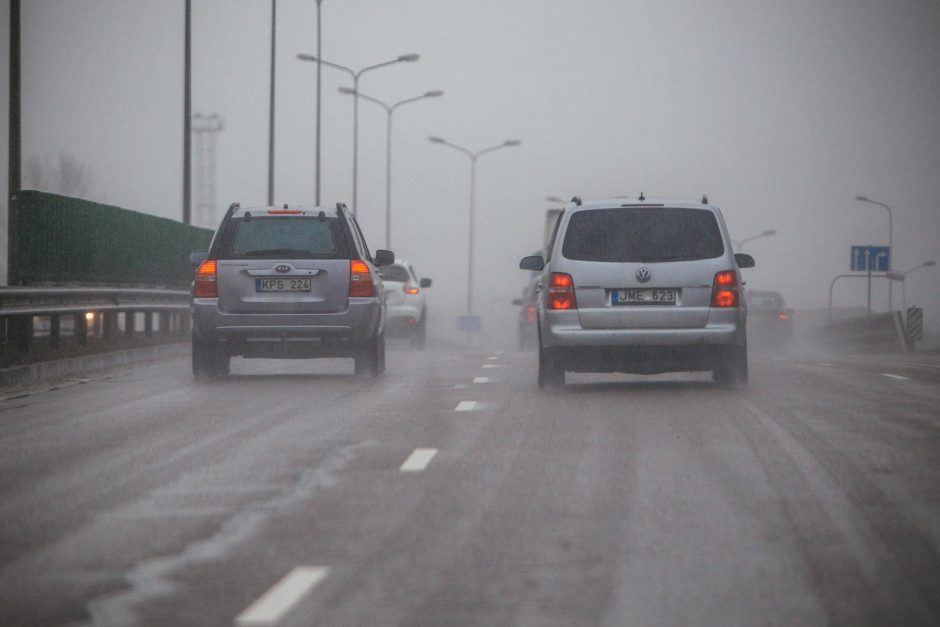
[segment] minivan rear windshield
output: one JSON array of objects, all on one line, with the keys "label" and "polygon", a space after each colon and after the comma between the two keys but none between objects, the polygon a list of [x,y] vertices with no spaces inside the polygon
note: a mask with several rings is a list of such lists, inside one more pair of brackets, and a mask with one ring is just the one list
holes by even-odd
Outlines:
[{"label": "minivan rear windshield", "polygon": [[336,218],[321,219],[309,217],[274,217],[238,218],[230,221],[223,235],[218,256],[222,259],[253,259],[343,258],[347,257],[340,225]]},{"label": "minivan rear windshield", "polygon": [[717,258],[724,254],[724,246],[715,215],[709,210],[685,208],[641,208],[592,209],[573,213],[566,230],[562,253],[567,259],[606,262],[632,262],[645,263]]}]

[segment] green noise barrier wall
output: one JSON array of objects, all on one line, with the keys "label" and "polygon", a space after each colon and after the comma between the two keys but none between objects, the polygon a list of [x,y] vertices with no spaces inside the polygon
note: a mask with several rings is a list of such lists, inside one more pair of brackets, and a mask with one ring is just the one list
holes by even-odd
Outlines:
[{"label": "green noise barrier wall", "polygon": [[12,242],[11,285],[69,285],[189,288],[194,269],[188,260],[191,250],[207,250],[212,236],[211,230],[183,224],[177,221],[75,198],[35,191],[21,191],[17,198],[15,215],[11,216]]}]

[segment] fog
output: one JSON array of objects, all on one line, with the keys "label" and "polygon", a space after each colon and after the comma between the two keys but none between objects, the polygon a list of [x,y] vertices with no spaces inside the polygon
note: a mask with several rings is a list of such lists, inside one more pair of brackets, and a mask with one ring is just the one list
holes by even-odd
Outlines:
[{"label": "fog", "polygon": [[[477,182],[475,304],[493,344],[513,341],[516,310],[509,302],[518,296],[528,275],[516,268],[519,258],[540,247],[547,196],[591,198],[640,194],[698,198],[704,193],[720,206],[735,240],[773,228],[778,234],[746,243],[758,266],[744,273],[749,287],[781,291],[796,309],[826,308],[832,277],[849,271],[851,245],[888,245],[888,214],[878,206],[854,201],[861,194],[893,207],[894,269],[902,271],[940,256],[940,72],[940,5],[933,1],[843,0],[779,2],[744,0],[638,2],[535,0],[324,1],[322,58],[357,69],[413,52],[422,58],[363,74],[360,92],[391,103],[440,88],[444,96],[403,105],[394,116],[391,248],[436,282],[428,292],[433,337],[450,335],[465,307],[470,162],[464,155],[427,140],[432,134],[474,151],[514,138],[523,143],[479,158]],[[181,217],[183,3],[137,0],[33,0],[22,3],[22,159],[50,163],[64,152],[86,167],[89,198],[166,217]],[[266,203],[270,3],[193,0],[193,112],[216,113],[225,121],[218,138],[215,215],[195,218],[214,224],[230,201],[249,205]],[[316,53],[316,2],[281,0],[277,4],[276,204],[314,202],[316,65],[295,59],[298,53]],[[337,89],[352,84],[347,74],[322,68],[322,204],[352,201],[352,102]],[[372,103],[361,102],[358,214],[371,247],[385,247],[385,113]],[[936,266],[909,275],[906,303],[924,306],[929,345],[940,337],[940,276]],[[864,281],[838,283],[834,303],[839,307],[865,307]],[[888,309],[886,280],[872,294],[873,309]],[[8,9],[4,8],[0,43],[8,49]]]}]

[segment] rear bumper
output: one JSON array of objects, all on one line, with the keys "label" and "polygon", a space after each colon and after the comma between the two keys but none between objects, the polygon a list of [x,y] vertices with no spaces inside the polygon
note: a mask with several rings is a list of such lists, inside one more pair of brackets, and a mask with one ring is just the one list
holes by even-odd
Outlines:
[{"label": "rear bumper", "polygon": [[416,328],[420,319],[421,313],[418,308],[406,305],[387,306],[386,319],[386,332],[390,335],[406,334]]},{"label": "rear bumper", "polygon": [[712,310],[705,326],[697,328],[637,328],[583,329],[579,323],[577,311],[544,311],[540,321],[540,339],[542,347],[550,352],[567,370],[586,372],[624,372],[648,374],[675,371],[709,370],[728,357],[735,349],[746,347],[746,310],[742,309]]},{"label": "rear bumper", "polygon": [[195,340],[217,343],[233,356],[258,357],[316,357],[351,356],[357,346],[370,340],[383,331],[382,306],[379,299],[350,299],[348,310],[342,312],[318,314],[234,314],[220,311],[216,299],[194,299],[192,304],[193,334]]}]

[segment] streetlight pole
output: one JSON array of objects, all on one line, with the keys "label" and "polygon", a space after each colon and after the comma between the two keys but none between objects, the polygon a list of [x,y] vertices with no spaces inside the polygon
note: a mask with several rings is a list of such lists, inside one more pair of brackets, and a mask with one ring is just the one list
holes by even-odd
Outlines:
[{"label": "streetlight pole", "polygon": [[271,0],[271,43],[269,103],[269,113],[268,178],[267,204],[273,207],[274,187],[275,115],[275,81],[276,59],[276,6],[277,0]]},{"label": "streetlight pole", "polygon": [[[892,264],[895,254],[893,247],[893,217],[891,208],[886,204],[872,200],[865,196],[856,196],[856,201],[865,202],[879,206],[880,206],[887,210],[889,219],[889,247],[888,268],[889,272],[892,268]],[[893,307],[893,283],[889,283],[889,311],[891,311]]]},{"label": "streetlight pole", "polygon": [[385,248],[391,250],[390,232],[391,216],[390,207],[391,185],[391,158],[392,122],[394,110],[405,104],[429,98],[439,97],[443,95],[443,91],[439,90],[428,91],[421,95],[403,100],[390,105],[381,100],[358,92],[354,89],[343,87],[339,87],[340,93],[354,96],[381,106],[387,112],[387,135],[386,158],[386,217]]},{"label": "streetlight pole", "polygon": [[730,239],[740,253],[745,242],[753,240],[763,237],[771,236],[775,235],[778,231],[771,229],[773,230],[766,230],[758,234],[744,238],[740,240]]},{"label": "streetlight pole", "polygon": [[[402,62],[415,62],[421,57],[417,54],[410,54],[402,55],[394,59],[362,68],[357,71],[343,65],[323,60],[318,52],[317,56],[301,53],[296,56],[299,60],[316,62],[318,66],[325,65],[348,73],[353,78],[353,92],[359,93],[359,79],[365,72]],[[357,201],[358,151],[358,98],[353,98],[353,158],[352,209],[353,216],[357,216]]]},{"label": "streetlight pole", "polygon": [[518,140],[507,140],[502,143],[474,152],[435,136],[430,136],[429,141],[447,146],[464,154],[471,160],[470,195],[469,220],[469,242],[468,265],[467,298],[466,312],[468,317],[472,315],[473,309],[473,274],[474,242],[474,224],[476,167],[478,158],[484,154],[508,147],[518,146],[522,142]]},{"label": "streetlight pole", "polygon": [[[321,102],[322,98],[321,79],[321,65],[318,61],[317,65],[316,84],[316,126],[315,169],[315,205],[320,207],[321,159]],[[316,0],[317,10],[317,59],[322,55],[321,5],[323,0]]]},{"label": "streetlight pole", "polygon": [[922,268],[936,265],[936,260],[930,260],[900,273],[902,285],[902,311],[906,325],[907,319],[906,296],[906,277],[909,273]]}]

